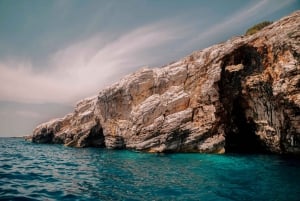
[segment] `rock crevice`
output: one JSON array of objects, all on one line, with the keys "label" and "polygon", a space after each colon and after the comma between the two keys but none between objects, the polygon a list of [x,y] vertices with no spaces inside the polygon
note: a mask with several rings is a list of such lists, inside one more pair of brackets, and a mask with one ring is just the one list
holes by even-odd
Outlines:
[{"label": "rock crevice", "polygon": [[60,119],[56,119],[40,125],[34,130],[31,140],[38,143],[59,143],[76,147],[86,147],[90,146],[117,149],[131,149],[152,152],[196,152],[215,153],[234,152],[259,152],[300,154],[300,56],[300,45],[299,41],[300,29],[300,10],[270,25],[254,35],[235,37],[225,42],[194,53],[178,61],[160,68],[145,68],[125,77],[117,83],[103,90],[96,96],[82,100],[76,106],[74,112]]}]

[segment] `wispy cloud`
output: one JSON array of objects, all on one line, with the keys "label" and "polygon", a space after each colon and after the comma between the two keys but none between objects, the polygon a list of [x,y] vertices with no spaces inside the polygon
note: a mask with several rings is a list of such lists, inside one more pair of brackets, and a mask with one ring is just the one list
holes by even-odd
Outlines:
[{"label": "wispy cloud", "polygon": [[100,89],[116,80],[122,75],[126,74],[135,70],[142,65],[148,64],[144,61],[150,61],[153,49],[172,41],[181,37],[179,27],[171,26],[162,22],[141,27],[126,34],[107,43],[107,37],[101,33],[84,41],[82,41],[60,50],[49,56],[48,65],[50,66],[41,71],[35,71],[36,67],[33,67],[30,61],[22,61],[14,60],[8,63],[0,63],[0,79],[2,84],[0,86],[0,100],[16,101],[23,102],[73,102],[77,99],[85,96],[95,94]]},{"label": "wispy cloud", "polygon": [[238,11],[230,16],[219,23],[215,24],[209,28],[193,39],[190,43],[190,44],[194,43],[198,41],[206,40],[209,38],[214,38],[220,36],[220,32],[222,34],[230,32],[233,29],[235,29],[241,25],[257,20],[258,16],[260,18],[264,18],[264,17],[269,15],[291,4],[297,0],[292,0],[278,1],[274,2],[273,0],[262,0],[260,1],[252,1],[255,2],[251,4],[243,9]]},{"label": "wispy cloud", "polygon": [[112,40],[112,37],[103,33],[99,33],[90,38],[76,43],[60,50],[49,56],[46,62],[47,68],[39,68],[33,65],[30,60],[13,59],[9,62],[0,62],[0,100],[23,102],[32,102],[36,103],[47,102],[72,103],[83,97],[96,94],[101,89],[109,84],[118,80],[121,76],[134,71],[139,67],[162,60],[165,54],[164,49],[159,49],[169,43],[173,43],[177,40],[182,39],[186,40],[178,44],[178,48],[191,50],[202,43],[206,44],[210,40],[216,40],[245,22],[251,22],[259,16],[261,17],[266,16],[296,1],[294,0],[276,1],[276,3],[270,0],[264,0],[260,1],[253,1],[245,8],[234,13],[218,23],[206,28],[198,35],[199,29],[195,28],[196,21],[185,24],[173,21],[164,21],[140,27]]}]

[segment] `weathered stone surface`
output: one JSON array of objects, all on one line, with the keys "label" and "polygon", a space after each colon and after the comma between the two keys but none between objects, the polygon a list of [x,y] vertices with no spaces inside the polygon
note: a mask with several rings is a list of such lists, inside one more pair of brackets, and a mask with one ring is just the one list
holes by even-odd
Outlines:
[{"label": "weathered stone surface", "polygon": [[119,149],[132,149],[153,152],[197,152],[220,153],[234,151],[245,151],[281,153],[300,153],[300,18],[300,10],[287,17],[270,25],[254,35],[237,37],[231,39],[224,43],[216,45],[194,53],[176,62],[160,68],[145,68],[127,76],[119,82],[101,91],[98,96],[83,100],[77,104],[74,112],[61,119],[57,119],[40,125],[35,129],[31,138],[33,142],[44,143],[61,143],[69,146],[82,147],[92,146]]}]

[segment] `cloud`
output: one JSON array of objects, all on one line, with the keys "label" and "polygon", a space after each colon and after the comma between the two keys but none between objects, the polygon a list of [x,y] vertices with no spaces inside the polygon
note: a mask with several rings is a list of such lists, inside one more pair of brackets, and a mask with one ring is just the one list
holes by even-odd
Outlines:
[{"label": "cloud", "polygon": [[116,81],[126,74],[130,73],[143,66],[162,61],[166,61],[165,56],[174,52],[166,52],[167,44],[174,44],[168,47],[178,47],[176,51],[183,53],[186,50],[190,50],[214,42],[219,38],[224,39],[224,35],[239,27],[247,22],[252,23],[257,19],[275,12],[280,9],[296,1],[294,0],[278,1],[274,2],[270,0],[264,0],[260,1],[252,1],[249,6],[232,14],[219,23],[206,27],[199,35],[195,20],[188,23],[180,23],[178,19],[174,20],[167,20],[156,23],[143,26],[117,37],[113,34],[105,33],[98,33],[92,37],[64,48],[50,55],[46,63],[47,68],[39,68],[33,65],[30,60],[17,59],[15,58],[8,62],[0,62],[0,100],[21,102],[42,103],[48,102],[65,103],[72,103],[86,96],[95,95],[100,90],[111,83]]},{"label": "cloud", "polygon": [[44,102],[51,102],[72,103],[78,99],[88,95],[96,94],[103,87],[115,81],[121,76],[135,70],[142,65],[146,65],[145,61],[151,62],[158,58],[153,57],[155,54],[154,50],[162,45],[173,41],[181,37],[182,28],[173,26],[175,24],[164,22],[160,22],[138,28],[119,37],[109,41],[109,36],[100,33],[86,40],[82,41],[60,50],[49,56],[47,63],[48,68],[41,68],[40,70],[29,61],[14,60],[4,63],[0,63],[0,78],[1,82],[0,89],[0,100],[23,102],[33,102],[37,103]]},{"label": "cloud", "polygon": [[216,24],[207,29],[203,32],[197,37],[190,41],[189,45],[196,42],[204,40],[206,40],[209,38],[214,38],[220,36],[220,33],[224,34],[229,32],[233,29],[235,29],[241,25],[249,23],[255,21],[259,16],[259,18],[263,18],[295,2],[295,0],[276,1],[276,2],[272,0],[261,0],[259,1],[254,1],[254,3],[249,6],[244,8],[233,14],[219,23]]},{"label": "cloud", "polygon": [[10,102],[0,101],[0,137],[9,136],[22,136],[30,134],[35,127],[39,124],[49,120],[53,118],[62,117],[73,110],[72,106],[61,104],[48,103],[42,104],[23,103],[15,102]]},{"label": "cloud", "polygon": [[30,118],[40,118],[41,116],[39,113],[28,110],[18,110],[17,112],[16,110],[16,115],[21,117]]}]

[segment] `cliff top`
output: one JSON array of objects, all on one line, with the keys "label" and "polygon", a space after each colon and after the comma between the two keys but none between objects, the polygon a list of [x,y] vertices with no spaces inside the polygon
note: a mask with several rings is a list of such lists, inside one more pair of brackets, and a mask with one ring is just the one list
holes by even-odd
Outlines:
[{"label": "cliff top", "polygon": [[77,103],[74,112],[62,118],[39,125],[34,131],[32,138],[33,142],[50,143],[61,143],[71,146],[81,147],[92,146],[112,148],[124,148],[154,152],[213,152],[222,153],[226,151],[251,151],[281,153],[300,153],[300,89],[300,10],[266,27],[253,35],[234,37],[225,42],[194,52],[188,56],[160,68],[143,68],[125,77],[118,82],[100,91],[97,96],[85,99]]}]

